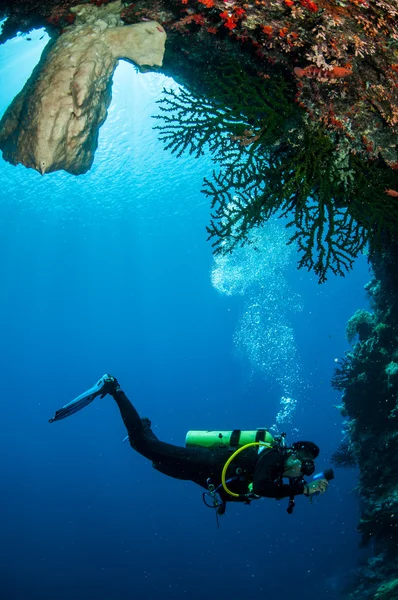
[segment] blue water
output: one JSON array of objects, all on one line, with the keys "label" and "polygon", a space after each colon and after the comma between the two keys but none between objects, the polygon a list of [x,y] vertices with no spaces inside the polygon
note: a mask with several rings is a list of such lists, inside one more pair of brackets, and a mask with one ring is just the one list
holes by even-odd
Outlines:
[{"label": "blue water", "polygon": [[[202,504],[202,489],[191,483],[170,479],[152,469],[151,464],[121,441],[127,433],[111,397],[98,400],[72,418],[49,425],[48,420],[56,409],[93,384],[105,371],[115,375],[141,414],[151,418],[158,437],[183,446],[187,429],[250,428],[275,425],[287,431],[290,439],[312,439],[322,447],[316,468],[328,467],[330,456],[341,438],[342,419],[334,407],[341,399],[329,384],[336,362],[348,347],[344,324],[357,308],[368,306],[363,287],[370,277],[366,257],[361,257],[345,279],[332,277],[321,287],[311,273],[296,270],[295,249],[284,252],[284,229],[278,222],[270,225],[272,269],[262,272],[258,257],[239,256],[239,265],[216,264],[205,237],[210,207],[200,191],[203,177],[211,172],[211,159],[176,158],[165,152],[152,127],[162,89],[176,84],[160,75],[138,75],[130,64],[121,63],[116,73],[109,116],[101,131],[94,167],[79,178],[62,172],[41,176],[34,171],[0,162],[1,391],[2,405],[0,452],[2,456],[0,574],[0,600],[124,600],[128,598],[201,600],[208,595],[236,598],[258,595],[286,599],[339,598],[339,589],[361,560],[357,536],[358,499],[353,492],[357,472],[338,470],[327,494],[311,503],[300,497],[292,517],[286,513],[287,501],[262,500],[249,506],[230,505],[218,531],[212,511]],[[37,31],[29,43],[23,36],[0,48],[1,111],[22,87],[46,42]],[[296,404],[286,423],[277,423],[282,398],[291,395]],[[215,268],[223,281],[240,267],[239,276],[225,292],[215,285]],[[261,325],[247,327],[254,310]]]}]

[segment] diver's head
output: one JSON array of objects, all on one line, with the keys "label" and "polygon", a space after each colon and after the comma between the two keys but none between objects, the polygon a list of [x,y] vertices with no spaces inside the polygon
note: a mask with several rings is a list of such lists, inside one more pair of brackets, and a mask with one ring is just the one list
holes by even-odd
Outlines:
[{"label": "diver's head", "polygon": [[291,447],[285,463],[285,469],[283,474],[285,477],[294,478],[313,475],[315,468],[314,460],[319,454],[319,447],[312,442],[306,441],[301,441],[299,442],[295,442]]}]

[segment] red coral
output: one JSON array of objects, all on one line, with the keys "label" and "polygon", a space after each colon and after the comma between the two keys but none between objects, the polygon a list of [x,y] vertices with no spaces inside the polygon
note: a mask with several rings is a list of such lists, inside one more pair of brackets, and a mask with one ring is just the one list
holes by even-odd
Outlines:
[{"label": "red coral", "polygon": [[271,26],[266,25],[262,25],[261,28],[263,33],[268,34],[266,35],[271,36],[273,32],[273,27]]},{"label": "red coral", "polygon": [[237,24],[237,17],[234,15],[229,14],[227,11],[222,12],[224,13],[220,13],[220,17],[222,18],[224,27],[225,27],[230,30],[236,28]]},{"label": "red coral", "polygon": [[193,16],[192,14],[192,21],[199,25],[203,26],[205,24],[205,20],[203,16],[203,15],[198,14],[194,14]]},{"label": "red coral", "polygon": [[214,0],[199,0],[199,2],[208,8],[211,8],[215,6]]},{"label": "red coral", "polygon": [[311,0],[299,0],[301,5],[306,8],[312,12],[317,12],[319,9],[317,5]]},{"label": "red coral", "polygon": [[224,26],[229,29],[231,30],[237,27],[236,23],[233,18],[229,18],[224,22]]},{"label": "red coral", "polygon": [[[76,17],[75,14],[69,12],[68,7],[58,6],[53,9],[51,13],[46,19],[47,23],[61,29],[63,27],[74,23]],[[63,31],[60,31],[61,34]]]},{"label": "red coral", "polygon": [[65,20],[68,25],[73,24],[76,18],[76,15],[73,13],[69,13],[69,14],[65,16]]},{"label": "red coral", "polygon": [[235,15],[239,18],[241,18],[246,14],[244,9],[243,11],[243,9],[239,7],[235,7],[234,10]]}]

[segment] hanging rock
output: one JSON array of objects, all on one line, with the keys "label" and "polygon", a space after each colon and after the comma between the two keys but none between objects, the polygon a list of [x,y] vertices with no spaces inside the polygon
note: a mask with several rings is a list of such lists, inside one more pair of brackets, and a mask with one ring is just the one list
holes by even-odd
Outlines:
[{"label": "hanging rock", "polygon": [[54,42],[50,41],[43,53],[39,63],[22,90],[11,103],[0,122],[0,147],[6,160],[14,165],[21,164],[37,170],[42,174],[62,169],[76,175],[87,172],[92,165],[98,141],[99,128],[105,121],[112,91],[112,77],[119,59],[126,59],[140,66],[161,66],[164,54],[166,34],[162,26],[154,21],[147,21],[125,26],[120,18],[122,3],[118,1],[101,7],[89,4],[75,6],[72,10],[76,16],[75,22]]}]

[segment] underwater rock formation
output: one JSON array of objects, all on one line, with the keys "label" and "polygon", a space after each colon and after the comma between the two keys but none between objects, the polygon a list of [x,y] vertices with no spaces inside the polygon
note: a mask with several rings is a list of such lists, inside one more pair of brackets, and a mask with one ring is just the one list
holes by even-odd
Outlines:
[{"label": "underwater rock formation", "polygon": [[163,27],[153,20],[125,26],[119,16],[123,6],[119,1],[105,6],[79,5],[72,9],[76,21],[54,42],[49,43],[27,83],[8,108],[0,123],[0,147],[6,160],[13,164],[21,164],[35,169],[42,174],[62,169],[76,175],[84,173],[90,169],[97,145],[99,128],[105,121],[111,98],[112,76],[120,58],[132,61],[137,65],[162,66],[166,35]]},{"label": "underwater rock formation", "polygon": [[[0,12],[7,19],[0,34],[0,44],[19,32],[44,25],[51,36],[68,37],[81,21],[82,13],[104,27],[110,14],[115,21],[110,27],[153,21],[167,30],[167,51],[161,71],[189,90],[189,96],[169,97],[169,106],[164,106],[162,138],[178,156],[182,150],[197,154],[210,139],[221,170],[216,179],[206,179],[203,191],[210,199],[213,211],[208,233],[216,252],[229,252],[235,245],[246,244],[249,231],[259,227],[278,211],[288,218],[287,225],[293,233],[290,242],[297,244],[300,257],[298,265],[314,272],[322,284],[331,272],[343,276],[366,246],[379,248],[381,240],[395,239],[398,232],[397,189],[398,150],[398,58],[396,44],[398,37],[398,1],[370,3],[345,1],[276,0],[251,4],[238,0],[234,4],[220,0],[138,0],[132,1],[88,0],[82,5],[82,0],[4,0]],[[19,137],[10,134],[18,116],[18,105],[16,115],[10,115],[7,131],[0,133],[0,146],[11,161]],[[170,123],[175,101],[178,105],[178,123]],[[102,105],[103,115],[98,115],[97,128],[106,116],[106,99]],[[77,173],[84,171],[71,164],[68,170]],[[226,63],[234,64],[236,77]],[[88,139],[95,147],[96,139]]]},{"label": "underwater rock formation", "polygon": [[398,343],[398,314],[396,309],[398,296],[397,246],[390,245],[388,249],[373,255],[372,262],[374,277],[366,286],[373,312],[372,317],[364,311],[358,311],[349,322],[349,331],[357,334],[359,339],[352,352],[348,352],[336,371],[332,383],[335,388],[343,391],[342,413],[349,419],[345,422],[346,440],[354,451],[359,470],[359,491],[361,499],[361,516],[358,528],[364,545],[372,544],[373,556],[359,572],[359,582],[352,598],[364,600],[369,598],[398,599],[397,563],[398,559]]}]

